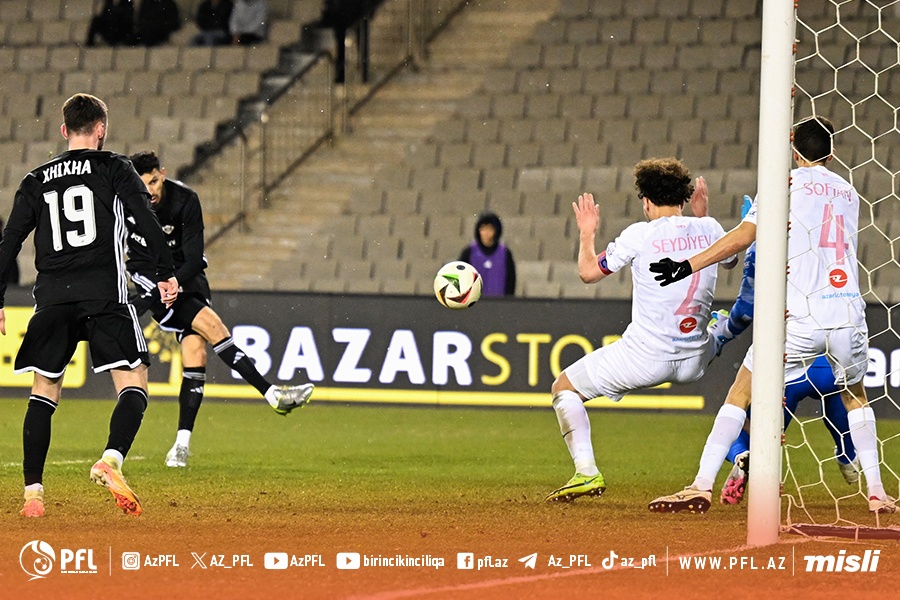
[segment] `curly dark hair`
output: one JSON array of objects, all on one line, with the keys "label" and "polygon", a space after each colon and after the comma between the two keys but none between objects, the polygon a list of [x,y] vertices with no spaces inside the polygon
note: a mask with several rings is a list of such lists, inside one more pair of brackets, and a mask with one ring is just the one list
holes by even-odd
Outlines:
[{"label": "curly dark hair", "polygon": [[641,198],[646,198],[658,206],[675,206],[680,205],[689,200],[694,190],[690,172],[684,164],[675,157],[668,158],[653,158],[640,161],[634,168],[635,187],[638,191]]},{"label": "curly dark hair", "polygon": [[131,155],[130,159],[135,169],[139,175],[142,175],[150,173],[154,170],[160,169],[161,164],[156,154],[152,151],[147,150],[145,151],[141,151]]}]

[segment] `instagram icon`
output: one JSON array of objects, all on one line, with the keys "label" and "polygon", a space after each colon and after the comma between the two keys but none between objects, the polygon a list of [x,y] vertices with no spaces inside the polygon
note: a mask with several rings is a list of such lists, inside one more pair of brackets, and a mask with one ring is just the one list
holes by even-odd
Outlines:
[{"label": "instagram icon", "polygon": [[138,570],[140,567],[140,553],[136,552],[122,552],[122,570]]}]

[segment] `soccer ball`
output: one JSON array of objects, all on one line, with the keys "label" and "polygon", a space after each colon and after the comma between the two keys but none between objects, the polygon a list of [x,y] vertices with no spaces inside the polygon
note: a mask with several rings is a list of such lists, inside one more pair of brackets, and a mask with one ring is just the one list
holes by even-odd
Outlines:
[{"label": "soccer ball", "polygon": [[454,261],[441,266],[434,280],[434,289],[436,297],[443,306],[453,309],[464,309],[470,307],[480,299],[482,290],[482,278],[476,269],[470,264],[460,261]]}]

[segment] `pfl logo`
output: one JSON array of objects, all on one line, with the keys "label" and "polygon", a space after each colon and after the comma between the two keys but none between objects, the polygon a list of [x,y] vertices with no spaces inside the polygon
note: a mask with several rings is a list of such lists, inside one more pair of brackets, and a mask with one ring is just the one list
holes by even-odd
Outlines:
[{"label": "pfl logo", "polygon": [[[53,547],[43,541],[35,540],[25,545],[20,552],[20,565],[25,573],[31,576],[29,581],[40,578],[45,578],[53,570],[57,555]],[[59,560],[60,574],[96,574],[97,570],[92,549],[81,549],[73,550],[64,548],[59,551]]]},{"label": "pfl logo", "polygon": [[20,551],[20,565],[25,573],[31,576],[29,581],[40,578],[44,578],[52,571],[56,556],[54,549],[48,543],[39,540],[35,540],[26,544]]},{"label": "pfl logo", "polygon": [[848,278],[847,273],[840,269],[833,269],[829,274],[829,279],[832,286],[836,288],[843,288],[848,282]]}]

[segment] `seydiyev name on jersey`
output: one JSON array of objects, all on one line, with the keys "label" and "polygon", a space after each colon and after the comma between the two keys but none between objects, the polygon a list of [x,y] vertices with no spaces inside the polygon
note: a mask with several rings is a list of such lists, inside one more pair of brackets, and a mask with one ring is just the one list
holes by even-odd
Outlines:
[{"label": "seydiyev name on jersey", "polygon": [[665,254],[677,251],[704,249],[711,245],[714,241],[712,236],[707,234],[700,234],[653,240],[652,245],[654,252],[658,254]]},{"label": "seydiyev name on jersey", "polygon": [[42,183],[46,183],[51,180],[66,175],[83,175],[92,173],[90,160],[66,160],[54,164],[43,170],[44,179]]}]

